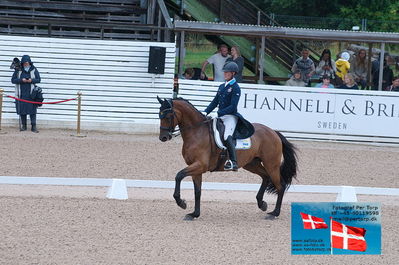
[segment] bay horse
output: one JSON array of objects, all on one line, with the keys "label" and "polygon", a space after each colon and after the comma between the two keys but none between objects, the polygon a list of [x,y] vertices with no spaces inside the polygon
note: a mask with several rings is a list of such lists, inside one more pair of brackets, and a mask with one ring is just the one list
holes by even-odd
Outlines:
[{"label": "bay horse", "polygon": [[[172,99],[163,99],[157,98],[161,106],[159,111],[160,125],[160,132],[159,137],[160,141],[164,142],[172,139],[175,128],[178,124],[183,141],[182,154],[185,161],[188,166],[179,171],[175,178],[175,188],[173,196],[178,206],[185,210],[187,206],[185,200],[181,199],[180,192],[181,181],[187,176],[191,176],[194,186],[195,204],[194,211],[185,216],[185,220],[192,220],[200,216],[200,202],[201,194],[202,174],[208,171],[224,171],[222,163],[217,163],[222,150],[216,146],[212,133],[210,120],[193,106],[189,101],[182,98]],[[290,185],[297,172],[297,165],[296,148],[281,133],[277,132],[262,124],[254,123],[255,132],[251,137],[252,148],[245,150],[237,150],[237,159],[238,167],[259,175],[262,179],[262,183],[256,197],[258,207],[263,211],[267,211],[267,204],[263,199],[265,191],[272,193],[277,194],[277,202],[274,210],[268,213],[270,217],[279,217],[283,197],[286,190]]]}]

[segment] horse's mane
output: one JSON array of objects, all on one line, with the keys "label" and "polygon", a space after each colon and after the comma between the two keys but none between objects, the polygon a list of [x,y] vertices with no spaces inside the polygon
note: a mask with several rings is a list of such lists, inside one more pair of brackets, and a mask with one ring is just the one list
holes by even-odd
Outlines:
[{"label": "horse's mane", "polygon": [[181,97],[179,97],[172,100],[178,100],[186,102],[190,106],[196,111],[203,117],[205,118],[205,115],[201,112],[190,102],[188,102],[190,101]]}]

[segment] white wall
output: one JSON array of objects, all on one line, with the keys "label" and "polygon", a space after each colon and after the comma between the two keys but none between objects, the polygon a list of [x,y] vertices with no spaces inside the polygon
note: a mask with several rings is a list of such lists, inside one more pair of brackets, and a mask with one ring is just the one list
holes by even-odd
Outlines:
[{"label": "white wall", "polygon": [[[82,129],[99,129],[119,131],[138,132],[156,131],[159,125],[158,116],[159,103],[156,99],[157,94],[161,97],[172,97],[173,82],[175,63],[175,43],[169,43],[126,41],[44,38],[0,35],[0,87],[4,89],[6,94],[14,95],[14,85],[10,83],[13,72],[9,67],[13,58],[28,54],[41,74],[42,81],[40,85],[45,93],[45,101],[54,101],[76,97],[78,91],[83,92],[82,103]],[[76,100],[65,103],[54,105],[45,105],[38,109],[38,125],[48,127],[75,127],[76,119]],[[149,46],[159,46],[166,47],[166,54],[165,75],[156,75],[147,73],[149,52]],[[3,107],[3,125],[16,125],[18,117],[15,113],[14,100],[5,97]]]},{"label": "white wall", "polygon": [[[240,84],[241,90],[241,96],[238,108],[239,112],[250,121],[264,124],[283,133],[291,138],[352,141],[390,143],[399,143],[399,92],[361,91],[334,89],[291,87],[250,84]],[[186,98],[200,110],[204,109],[211,101],[215,95],[219,84],[214,82],[190,80],[180,80],[179,85],[179,96]],[[299,108],[294,105],[298,104]]]}]

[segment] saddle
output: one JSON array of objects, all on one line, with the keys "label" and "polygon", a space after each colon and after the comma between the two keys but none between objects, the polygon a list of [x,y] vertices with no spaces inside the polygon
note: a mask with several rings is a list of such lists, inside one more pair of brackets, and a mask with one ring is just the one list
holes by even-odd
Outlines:
[{"label": "saddle", "polygon": [[[222,150],[226,150],[224,138],[225,127],[222,120],[218,118],[213,118],[212,123],[212,128],[216,145]],[[245,139],[235,139],[236,146],[235,144],[235,146],[236,150],[243,150],[250,149],[251,147],[251,141],[250,137]]]},{"label": "saddle", "polygon": [[[217,158],[216,167],[212,169],[209,170],[212,172],[217,171],[221,171],[223,170],[223,166],[227,160],[228,156],[227,152],[227,148],[225,146],[224,135],[225,127],[222,120],[218,118],[214,118],[211,120],[212,124],[213,125],[209,126],[211,135],[212,135],[215,142],[216,146],[222,150]],[[236,146],[236,150],[239,149],[237,150],[249,149],[251,146],[251,142],[250,138],[245,138],[247,139],[239,139],[235,140]]]}]

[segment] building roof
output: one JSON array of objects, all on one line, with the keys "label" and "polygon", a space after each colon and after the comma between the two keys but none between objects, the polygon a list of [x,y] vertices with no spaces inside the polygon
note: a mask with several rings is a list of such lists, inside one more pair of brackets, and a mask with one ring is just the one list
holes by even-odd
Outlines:
[{"label": "building roof", "polygon": [[176,20],[174,23],[174,30],[179,31],[194,32],[198,33],[217,34],[240,36],[257,37],[264,36],[268,38],[287,39],[326,40],[354,42],[379,43],[399,43],[399,33],[385,32],[352,31],[342,30],[315,29],[307,28],[299,28],[255,25],[224,23],[189,21]]}]

